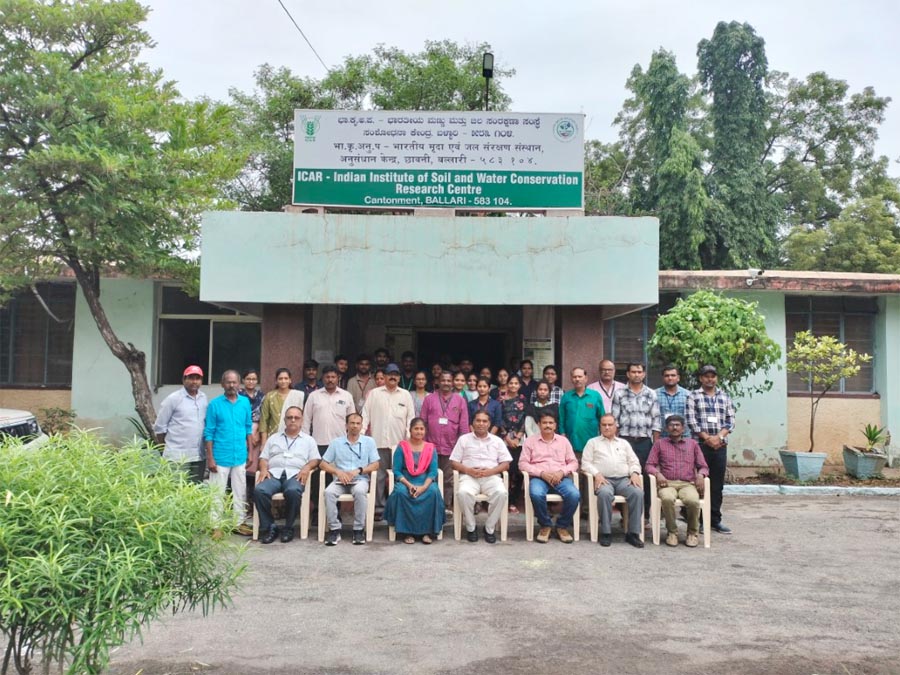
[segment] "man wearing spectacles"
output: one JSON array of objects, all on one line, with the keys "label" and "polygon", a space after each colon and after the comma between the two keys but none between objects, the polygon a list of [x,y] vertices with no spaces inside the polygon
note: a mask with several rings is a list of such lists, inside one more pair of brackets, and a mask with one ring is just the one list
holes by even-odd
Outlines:
[{"label": "man wearing spectacles", "polygon": [[611,411],[612,407],[612,400],[613,396],[617,390],[625,388],[627,385],[614,379],[616,371],[615,363],[607,358],[599,362],[599,369],[600,375],[599,380],[588,385],[587,388],[596,391],[600,394],[603,401],[605,411]]}]

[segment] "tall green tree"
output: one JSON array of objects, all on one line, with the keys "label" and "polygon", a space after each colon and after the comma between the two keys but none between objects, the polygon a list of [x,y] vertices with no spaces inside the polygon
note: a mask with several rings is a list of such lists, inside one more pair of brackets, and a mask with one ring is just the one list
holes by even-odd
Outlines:
[{"label": "tall green tree", "polygon": [[227,106],[183,101],[172,83],[164,81],[162,73],[139,61],[140,52],[153,46],[150,37],[141,27],[148,10],[133,0],[3,0],[0,4],[0,242],[0,288],[8,292],[69,268],[74,276],[103,339],[130,374],[136,411],[146,426],[155,420],[144,353],[119,338],[109,321],[101,299],[100,278],[105,274],[190,276],[198,231],[199,213],[214,202],[224,183],[238,168],[241,160],[228,150],[233,118]]}]

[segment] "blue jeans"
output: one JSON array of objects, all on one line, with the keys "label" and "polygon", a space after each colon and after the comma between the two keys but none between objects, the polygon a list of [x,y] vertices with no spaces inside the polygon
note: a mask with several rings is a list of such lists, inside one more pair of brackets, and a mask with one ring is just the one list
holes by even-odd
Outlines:
[{"label": "blue jeans", "polygon": [[554,527],[549,513],[546,499],[547,493],[560,495],[563,499],[563,509],[557,518],[556,527],[571,529],[573,525],[573,517],[580,500],[580,495],[571,478],[567,476],[555,487],[550,486],[547,482],[540,478],[530,476],[529,483],[529,491],[535,514],[541,527]]}]

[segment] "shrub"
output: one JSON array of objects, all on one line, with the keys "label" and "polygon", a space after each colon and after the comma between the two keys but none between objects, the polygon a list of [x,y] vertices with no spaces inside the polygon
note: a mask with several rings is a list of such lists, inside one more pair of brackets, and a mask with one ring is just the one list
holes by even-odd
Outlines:
[{"label": "shrub", "polygon": [[41,408],[39,411],[41,418],[40,424],[42,429],[47,435],[60,434],[65,434],[69,432],[73,426],[76,418],[76,413],[73,409],[56,407],[50,407],[48,408]]},{"label": "shrub", "polygon": [[54,437],[39,449],[27,451],[17,443],[0,444],[0,627],[8,641],[1,671],[30,672],[33,662],[41,661],[47,671],[51,662],[70,673],[99,673],[108,663],[110,649],[133,638],[142,628],[168,608],[174,612],[201,607],[204,613],[217,605],[226,605],[244,569],[243,548],[227,540],[213,541],[211,529],[233,527],[233,520],[219,522],[214,496],[206,487],[190,483],[184,473],[164,460],[145,444],[133,443],[118,450],[77,429],[67,437]]}]

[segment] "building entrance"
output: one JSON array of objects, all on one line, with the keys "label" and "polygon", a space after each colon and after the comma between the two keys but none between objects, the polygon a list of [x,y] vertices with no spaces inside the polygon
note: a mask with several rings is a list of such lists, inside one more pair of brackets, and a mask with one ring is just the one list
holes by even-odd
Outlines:
[{"label": "building entrance", "polygon": [[416,334],[418,368],[428,369],[435,362],[457,364],[462,357],[470,358],[477,369],[488,365],[495,373],[499,367],[505,367],[512,351],[512,336],[506,332],[451,331],[418,330]]}]

